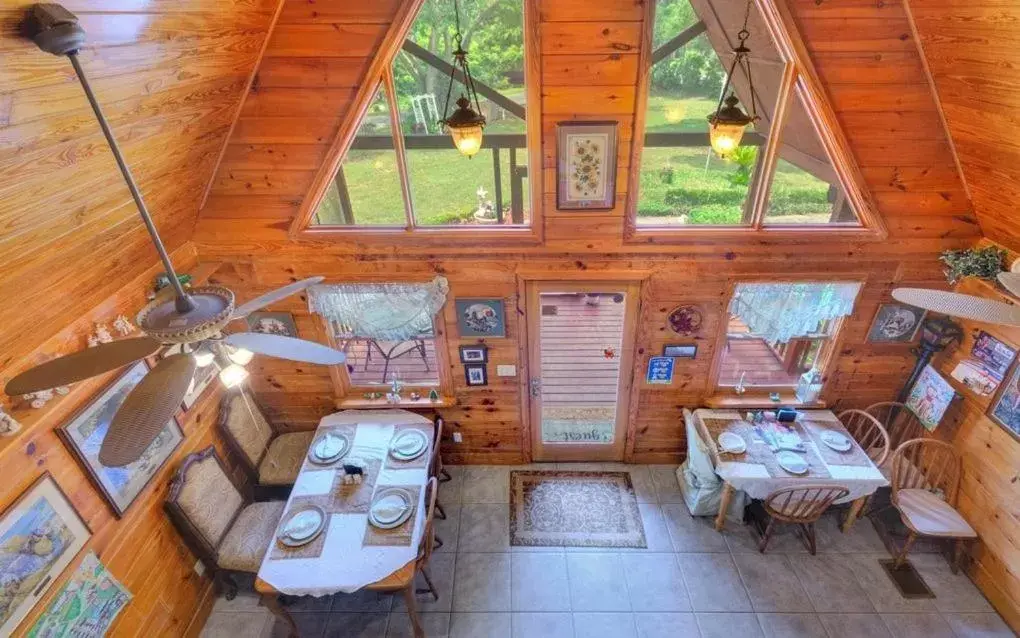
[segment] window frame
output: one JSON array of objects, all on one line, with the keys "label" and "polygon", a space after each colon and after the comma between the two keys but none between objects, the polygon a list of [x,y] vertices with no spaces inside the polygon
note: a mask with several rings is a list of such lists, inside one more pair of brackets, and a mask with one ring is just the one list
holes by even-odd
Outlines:
[{"label": "window frame", "polygon": [[[888,236],[886,228],[826,95],[806,49],[784,0],[753,0],[778,51],[785,63],[772,123],[748,188],[747,201],[751,207],[749,223],[740,225],[691,225],[637,224],[637,207],[640,194],[641,158],[647,135],[645,131],[652,65],[673,53],[658,54],[653,48],[656,0],[648,0],[646,4],[640,55],[633,142],[631,151],[624,233],[624,242],[630,244],[675,243],[708,238],[794,239],[819,234],[858,240],[882,240]],[[842,187],[859,220],[859,225],[809,224],[765,224],[765,217],[783,133],[791,104],[800,94],[809,119],[836,172]],[[720,29],[716,16],[710,15],[683,31],[660,48],[668,47],[684,35],[689,35],[684,44],[712,28]],[[697,145],[710,146],[707,131]]]},{"label": "window frame", "polygon": [[[413,0],[400,9],[371,64],[346,116],[289,229],[291,240],[310,240],[358,237],[400,243],[426,243],[447,244],[451,241],[483,241],[489,244],[540,244],[544,235],[543,210],[543,183],[541,88],[541,57],[538,0],[522,0],[526,110],[526,155],[528,163],[528,201],[530,205],[530,219],[526,225],[447,225],[423,226],[415,224],[406,152],[393,80],[393,65],[425,0]],[[313,224],[315,213],[352,145],[363,118],[381,86],[384,90],[389,111],[405,214],[405,225],[353,226]],[[462,161],[480,161],[476,157]],[[483,139],[483,152],[487,150]]]}]

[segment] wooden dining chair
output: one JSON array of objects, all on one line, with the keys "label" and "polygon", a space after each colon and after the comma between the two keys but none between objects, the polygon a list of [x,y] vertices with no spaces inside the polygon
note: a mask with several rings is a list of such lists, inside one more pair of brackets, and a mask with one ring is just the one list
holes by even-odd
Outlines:
[{"label": "wooden dining chair", "polygon": [[[441,444],[444,422],[441,416],[436,416],[434,420],[434,434],[432,456],[429,463],[428,474],[429,478],[435,478],[439,483],[441,473],[445,471],[442,466],[441,448]],[[446,520],[447,516],[437,496],[436,508],[437,516],[442,520]],[[440,540],[440,547],[442,542]]]},{"label": "wooden dining chair", "polygon": [[[435,601],[439,601],[439,594],[428,572],[428,565],[435,546],[434,517],[438,492],[438,482],[436,477],[430,477],[426,486],[425,502],[426,506],[425,528],[416,558],[386,578],[366,586],[366,590],[385,592],[402,592],[411,621],[415,638],[424,638],[425,634],[417,610],[416,594],[430,593]],[[421,573],[427,587],[416,589],[414,580],[417,573]]]},{"label": "wooden dining chair", "polygon": [[[926,430],[916,415],[904,403],[892,401],[874,403],[863,410],[882,424],[888,434],[890,451],[896,450],[902,443],[910,440],[924,437]],[[887,462],[879,466],[886,478],[891,476],[890,458]]]},{"label": "wooden dining chair", "polygon": [[890,442],[888,433],[883,425],[873,416],[865,411],[857,409],[848,409],[840,413],[838,417],[850,435],[859,445],[876,467],[880,467],[885,463],[890,452]]},{"label": "wooden dining chair", "polygon": [[977,539],[977,533],[955,508],[958,493],[962,462],[952,445],[933,439],[915,439],[903,443],[892,455],[892,504],[899,512],[902,520],[910,532],[894,563],[895,568],[901,567],[918,536],[955,539],[952,571],[956,574],[962,561],[965,541]]},{"label": "wooden dining chair", "polygon": [[764,508],[771,517],[759,545],[759,551],[764,553],[771,538],[776,522],[798,524],[804,533],[808,549],[812,555],[816,554],[816,542],[814,524],[835,501],[846,497],[850,493],[848,487],[829,485],[806,485],[777,490],[768,495],[764,501]]},{"label": "wooden dining chair", "polygon": [[434,456],[433,460],[435,464],[435,475],[440,483],[448,482],[453,479],[444,466],[441,454],[441,447],[442,433],[445,421],[441,416],[436,415],[434,419],[435,431],[435,443]]}]

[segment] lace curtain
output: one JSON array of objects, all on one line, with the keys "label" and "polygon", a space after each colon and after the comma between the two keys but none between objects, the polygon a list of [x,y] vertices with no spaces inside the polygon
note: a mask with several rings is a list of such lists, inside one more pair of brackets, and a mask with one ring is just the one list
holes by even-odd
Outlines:
[{"label": "lace curtain", "polygon": [[309,290],[308,300],[310,312],[319,314],[332,323],[339,337],[400,341],[420,336],[433,334],[433,318],[445,302],[448,292],[448,281],[443,277],[437,277],[429,283],[393,283],[317,285]]},{"label": "lace curtain", "polygon": [[770,342],[786,343],[791,339],[818,333],[820,322],[850,315],[860,286],[858,283],[754,283],[756,284],[738,284],[729,308],[731,314],[739,317],[748,327],[751,333]]}]

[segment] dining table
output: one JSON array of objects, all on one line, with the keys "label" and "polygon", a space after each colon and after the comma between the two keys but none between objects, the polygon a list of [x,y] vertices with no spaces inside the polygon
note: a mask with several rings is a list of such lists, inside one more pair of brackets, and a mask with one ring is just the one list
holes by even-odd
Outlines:
[{"label": "dining table", "polygon": [[[784,488],[811,485],[830,485],[847,487],[849,494],[836,503],[852,503],[843,527],[844,533],[853,525],[870,495],[889,483],[880,470],[848,432],[835,414],[829,410],[817,409],[797,411],[795,421],[781,425],[773,419],[755,423],[751,414],[726,409],[697,409],[693,414],[696,429],[707,445],[716,473],[725,484],[714,528],[723,531],[727,510],[735,490],[742,490],[754,499],[764,499],[774,491]],[[800,474],[795,474],[783,468],[777,456],[782,452],[771,432],[782,432],[784,447],[787,442],[797,441],[798,455],[806,462],[807,470]],[[745,452],[740,453],[725,452],[719,444],[719,436],[726,432],[733,433],[744,441]],[[822,440],[826,432],[838,433],[850,440],[850,447],[845,451],[835,449]]]},{"label": "dining table", "polygon": [[[279,522],[274,537],[262,560],[254,586],[267,608],[294,628],[293,620],[279,602],[279,595],[324,597],[338,593],[351,593],[383,580],[416,560],[425,526],[425,491],[434,441],[434,423],[426,417],[401,409],[383,410],[346,410],[323,417],[319,423],[311,446],[326,434],[338,434],[349,441],[349,449],[341,458],[324,465],[307,454]],[[415,510],[405,523],[394,529],[380,529],[369,523],[369,513],[376,495],[390,488],[396,488],[412,495]],[[323,529],[313,541],[299,547],[287,546],[281,539],[285,526],[293,515],[308,507],[316,507],[326,514]],[[389,454],[395,439],[409,429],[417,429],[427,436],[428,448],[414,459],[400,460]],[[344,480],[344,465],[362,467],[361,481]]]}]

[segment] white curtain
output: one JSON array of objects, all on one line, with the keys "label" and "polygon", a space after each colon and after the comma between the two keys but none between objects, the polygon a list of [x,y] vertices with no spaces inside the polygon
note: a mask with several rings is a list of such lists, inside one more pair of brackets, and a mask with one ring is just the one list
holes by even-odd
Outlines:
[{"label": "white curtain", "polygon": [[770,342],[785,343],[794,338],[804,337],[817,332],[822,321],[850,315],[859,289],[860,283],[745,283],[737,286],[729,308],[731,314],[739,317],[749,328],[751,333]]},{"label": "white curtain", "polygon": [[336,327],[339,337],[400,341],[433,334],[433,318],[445,302],[448,292],[448,281],[443,277],[436,277],[433,281],[426,283],[389,283],[318,285],[311,288],[308,296],[309,310],[324,317]]}]

